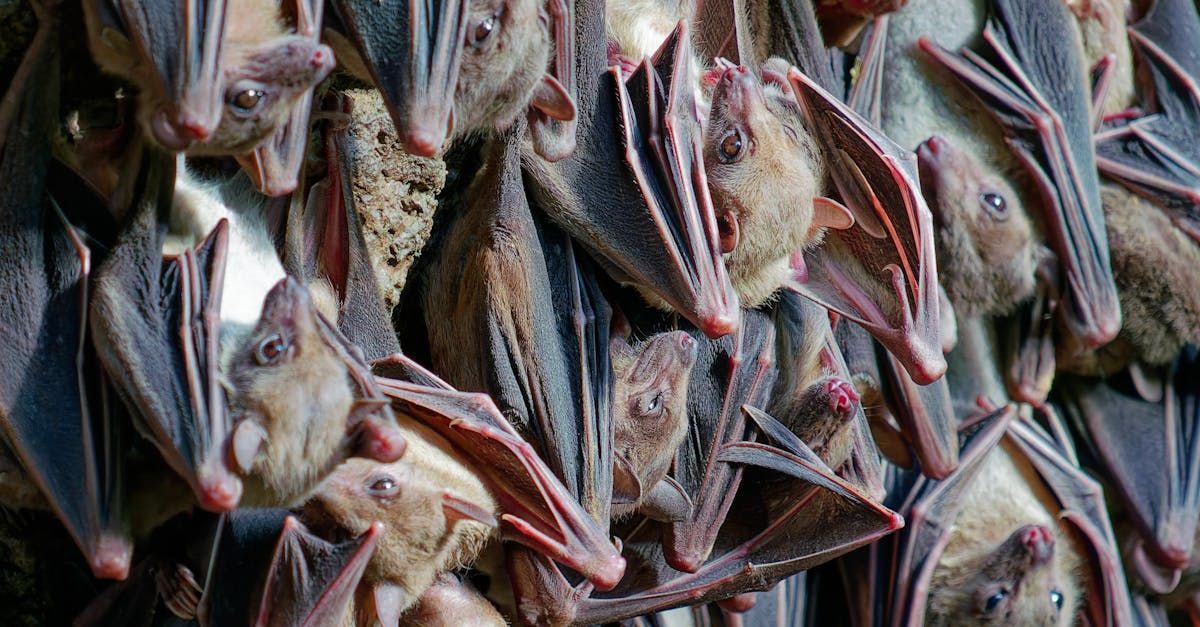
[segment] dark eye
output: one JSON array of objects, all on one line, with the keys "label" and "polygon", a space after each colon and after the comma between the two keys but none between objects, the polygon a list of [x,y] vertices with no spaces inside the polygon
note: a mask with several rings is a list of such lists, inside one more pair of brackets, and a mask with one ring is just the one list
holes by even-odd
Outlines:
[{"label": "dark eye", "polygon": [[1056,609],[1061,610],[1064,602],[1064,598],[1061,592],[1057,590],[1051,590],[1050,595],[1050,599],[1056,608]]},{"label": "dark eye", "polygon": [[499,29],[499,12],[485,18],[477,23],[469,35],[469,39],[468,44],[476,48],[482,47]]},{"label": "dark eye", "polygon": [[260,342],[255,351],[255,359],[259,364],[264,366],[276,364],[289,348],[287,341],[281,336],[277,334],[273,334]]},{"label": "dark eye", "polygon": [[980,195],[979,199],[980,203],[985,210],[997,220],[1005,220],[1008,216],[1007,205],[1005,199],[1002,195],[990,192],[987,192]]},{"label": "dark eye", "polygon": [[652,397],[643,410],[645,414],[653,414],[659,411],[662,406],[662,393],[659,393]]},{"label": "dark eye", "polygon": [[719,156],[720,160],[725,163],[733,163],[741,159],[744,147],[744,142],[740,132],[736,130],[730,130],[723,138],[720,145]]},{"label": "dark eye", "polygon": [[239,115],[251,115],[259,109],[266,98],[266,91],[256,88],[249,88],[236,91],[228,101],[231,106]]},{"label": "dark eye", "polygon": [[398,490],[399,486],[398,482],[392,477],[388,475],[374,477],[368,480],[366,491],[370,494],[377,496],[387,496],[393,494]]},{"label": "dark eye", "polygon": [[995,610],[1008,594],[1006,590],[999,590],[986,599],[985,610],[987,612],[991,612]]}]

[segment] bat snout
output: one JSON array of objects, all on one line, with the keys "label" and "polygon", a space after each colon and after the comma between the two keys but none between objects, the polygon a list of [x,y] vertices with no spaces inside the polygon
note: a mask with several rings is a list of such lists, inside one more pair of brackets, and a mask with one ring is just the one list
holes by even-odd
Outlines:
[{"label": "bat snout", "polygon": [[95,577],[100,579],[123,580],[127,577],[131,560],[132,548],[128,540],[117,537],[105,536],[100,539],[90,558],[90,566]]},{"label": "bat snout", "polygon": [[1016,532],[1019,536],[1022,544],[1032,564],[1036,566],[1048,563],[1053,556],[1055,541],[1051,531],[1045,525],[1027,525]]}]

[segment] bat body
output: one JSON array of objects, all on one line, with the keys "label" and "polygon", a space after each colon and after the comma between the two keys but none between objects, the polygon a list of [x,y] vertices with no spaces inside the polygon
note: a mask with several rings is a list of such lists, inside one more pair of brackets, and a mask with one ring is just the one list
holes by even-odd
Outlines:
[{"label": "bat body", "polygon": [[454,574],[447,574],[438,578],[425,592],[418,603],[412,610],[402,617],[399,624],[405,627],[455,627],[461,625],[478,625],[482,627],[502,627],[508,624],[494,606],[468,582],[462,581]]},{"label": "bat body", "polygon": [[613,393],[614,465],[612,517],[619,518],[640,511],[654,518],[680,519],[690,514],[690,503],[680,486],[666,476],[687,431],[687,388],[697,349],[696,343],[686,332],[678,331],[658,335],[632,347],[622,339],[614,339],[612,352],[614,379]]},{"label": "bat body", "polygon": [[365,460],[350,460],[337,469],[305,505],[303,518],[312,528],[334,527],[358,536],[377,521],[384,523],[378,546],[363,576],[360,610],[372,607],[383,624],[394,624],[399,616],[422,601],[426,592],[451,570],[471,564],[494,531],[499,513],[497,503],[466,460],[437,434],[415,422],[405,420],[403,430],[408,446],[405,456],[397,462],[382,464]]}]

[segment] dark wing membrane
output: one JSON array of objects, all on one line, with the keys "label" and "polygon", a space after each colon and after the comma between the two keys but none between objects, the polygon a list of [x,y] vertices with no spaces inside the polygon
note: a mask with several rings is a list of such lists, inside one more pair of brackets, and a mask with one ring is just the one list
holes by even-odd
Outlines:
[{"label": "dark wing membrane", "polygon": [[1092,347],[1108,343],[1121,327],[1121,316],[1111,266],[1091,137],[1090,86],[1084,72],[1073,19],[1065,5],[1055,0],[992,0],[992,13],[982,34],[991,60],[967,49],[953,55],[922,38],[919,45],[978,97],[1005,130],[1010,146],[1037,183],[1043,202],[1043,215],[1051,245],[1062,265],[1066,295],[1061,312],[1071,332]]},{"label": "dark wing membrane", "polygon": [[223,388],[219,381],[217,356],[219,313],[228,226],[222,221],[199,249],[173,258],[163,258],[161,252],[172,195],[170,161],[149,152],[145,157],[137,189],[143,190],[128,214],[130,218],[106,260],[97,270],[89,318],[102,364],[133,413],[136,428],[153,442],[169,466],[189,483],[202,506],[215,512],[235,508],[241,491],[240,481],[225,464],[224,445],[230,428]]},{"label": "dark wing membrane", "polygon": [[948,383],[944,377],[928,385],[916,385],[889,353],[877,355],[884,375],[884,384],[889,393],[894,410],[893,414],[900,426],[902,433],[920,462],[921,472],[932,479],[943,479],[950,475],[958,464],[958,447],[957,422]]},{"label": "dark wing membrane", "polygon": [[407,0],[332,0],[332,5],[345,31],[356,47],[385,99],[399,136],[410,152],[432,156],[440,150],[449,135],[454,97],[466,34],[468,14],[468,0],[433,0],[418,2]]},{"label": "dark wing membrane", "polygon": [[1200,40],[1200,13],[1194,3],[1187,0],[1157,0],[1140,22],[1130,29],[1131,41],[1150,77],[1152,88],[1146,98],[1155,105],[1155,113],[1129,122],[1103,129],[1096,137],[1097,164],[1102,172],[1165,209],[1178,227],[1194,239],[1200,241],[1200,148],[1195,140],[1195,130],[1200,123],[1200,62],[1195,53],[1195,42]]},{"label": "dark wing membrane", "polygon": [[[0,276],[0,287],[7,296],[0,300],[0,420],[5,447],[12,452],[85,555],[96,577],[124,579],[129,569],[132,547],[121,509],[119,449],[122,417],[110,408],[104,377],[96,376],[95,357],[88,340],[86,322],[92,253],[46,192],[47,166],[58,106],[59,70],[56,12],[34,2],[39,27],[0,104],[0,254],[6,261]],[[102,213],[106,210],[101,203],[79,208],[83,213]]]},{"label": "dark wing membrane", "polygon": [[999,330],[1004,340],[1007,365],[1004,378],[1009,395],[1013,400],[1039,406],[1044,404],[1054,381],[1056,366],[1054,335],[1054,317],[1058,306],[1059,292],[1055,263],[1050,261],[1038,267],[1036,291],[1033,299],[1019,305],[1013,317],[1006,319],[1000,323]]},{"label": "dark wing membrane", "polygon": [[793,67],[788,77],[819,144],[829,157],[830,172],[844,201],[855,216],[855,226],[842,231],[829,230],[821,247],[805,252],[808,280],[794,285],[794,289],[862,325],[902,363],[912,379],[921,384],[931,383],[944,373],[946,366],[941,350],[936,262],[933,246],[932,216],[919,189],[916,155],[898,146],[867,121]]}]

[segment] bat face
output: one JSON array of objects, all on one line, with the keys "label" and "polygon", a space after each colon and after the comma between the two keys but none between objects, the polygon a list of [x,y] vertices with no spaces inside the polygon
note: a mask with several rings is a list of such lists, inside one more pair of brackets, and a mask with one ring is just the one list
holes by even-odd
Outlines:
[{"label": "bat face", "polygon": [[1016,191],[1002,178],[987,171],[979,159],[950,141],[935,135],[921,144],[917,150],[921,186],[933,214],[941,259],[939,279],[953,303],[955,311],[965,315],[1004,314],[1032,295],[1035,285],[1035,242],[1033,230]]},{"label": "bat face", "polygon": [[1080,599],[1067,596],[1077,594],[1078,582],[1070,581],[1079,575],[1071,570],[1079,565],[1074,563],[1068,552],[1056,549],[1055,532],[1045,525],[1026,525],[1016,529],[996,547],[979,547],[962,562],[943,563],[934,572],[934,582],[929,601],[934,625],[949,619],[956,624],[980,624],[1071,625],[1074,621],[1074,608]]},{"label": "bat face", "polygon": [[763,302],[791,277],[789,255],[807,246],[816,234],[811,198],[817,195],[822,173],[815,149],[802,123],[799,109],[770,84],[765,88],[744,66],[724,70],[713,94],[703,156],[716,214],[722,252],[727,252],[726,267],[743,306],[753,307]]},{"label": "bat face", "polygon": [[675,453],[687,431],[687,392],[689,378],[697,356],[697,344],[686,332],[678,331],[661,334],[635,349],[618,341],[614,342],[613,354],[615,379],[614,404],[614,453],[634,473],[640,497],[665,477]]},{"label": "bat face", "polygon": [[335,64],[332,50],[308,37],[296,35],[288,35],[255,47],[231,51],[225,60],[223,105],[220,121],[209,139],[191,147],[187,153],[194,155],[230,155],[247,153],[259,146],[287,122],[296,103],[330,73]]},{"label": "bat face", "polygon": [[351,374],[341,356],[330,344],[320,328],[322,321],[307,291],[291,278],[281,281],[267,296],[260,322],[230,366],[229,376],[236,391],[232,403],[236,417],[232,445],[234,462],[259,485],[247,487],[248,499],[284,504],[303,496],[357,447],[369,443],[355,442],[360,434],[348,433],[347,424],[359,410],[352,385]]}]

